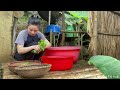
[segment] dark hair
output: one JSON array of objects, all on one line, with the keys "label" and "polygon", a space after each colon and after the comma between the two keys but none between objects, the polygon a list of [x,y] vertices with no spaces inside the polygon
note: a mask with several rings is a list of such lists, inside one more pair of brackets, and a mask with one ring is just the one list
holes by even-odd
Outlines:
[{"label": "dark hair", "polygon": [[37,15],[33,15],[29,18],[28,22],[28,26],[31,25],[37,25],[40,29],[40,20]]}]

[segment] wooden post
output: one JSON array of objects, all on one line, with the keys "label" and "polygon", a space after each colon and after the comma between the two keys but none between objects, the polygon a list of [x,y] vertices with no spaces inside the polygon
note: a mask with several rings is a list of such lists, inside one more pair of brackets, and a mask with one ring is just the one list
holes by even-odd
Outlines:
[{"label": "wooden post", "polygon": [[48,25],[50,25],[51,19],[51,11],[49,11],[49,21]]},{"label": "wooden post", "polygon": [[93,34],[94,46],[93,55],[97,55],[97,13],[99,12],[95,11],[94,12],[94,25]]},{"label": "wooden post", "polygon": [[[83,35],[82,34],[84,33],[78,33],[78,46],[81,46],[81,56],[80,54],[82,60],[83,58],[83,52],[82,48],[83,46],[83,42],[82,44],[83,40],[82,42],[83,38],[82,40]],[[78,31],[80,31],[80,24],[78,24]],[[80,42],[81,40],[81,44]],[[81,29],[81,31],[82,31],[82,30]]]},{"label": "wooden post", "polygon": [[16,49],[15,44],[16,34],[17,24],[18,18],[14,17],[13,30],[13,41],[12,39],[13,44],[12,53],[12,57],[14,54]]},{"label": "wooden post", "polygon": [[53,33],[53,37],[54,43],[54,48],[56,46],[55,43],[55,33]]},{"label": "wooden post", "polygon": [[52,28],[50,31],[50,42],[52,46],[52,35],[53,37]]},{"label": "wooden post", "polygon": [[[78,33],[78,46],[80,46],[80,33]],[[80,31],[80,24],[76,25],[78,26],[77,31]]]},{"label": "wooden post", "polygon": [[[62,11],[62,30],[66,31],[65,30],[65,18],[64,11]],[[63,46],[64,45],[65,37],[65,32],[63,32],[62,35],[62,41],[61,45]]]},{"label": "wooden post", "polygon": [[[52,46],[52,36],[53,38],[52,28],[50,31],[50,42]],[[51,11],[49,11],[49,16],[48,25],[50,25],[51,19]]]},{"label": "wooden post", "polygon": [[42,21],[41,28],[41,32],[44,33],[44,28],[43,19]]},{"label": "wooden post", "polygon": [[3,72],[4,69],[2,65],[2,63],[0,63],[0,79],[3,79],[3,74],[4,70]]}]

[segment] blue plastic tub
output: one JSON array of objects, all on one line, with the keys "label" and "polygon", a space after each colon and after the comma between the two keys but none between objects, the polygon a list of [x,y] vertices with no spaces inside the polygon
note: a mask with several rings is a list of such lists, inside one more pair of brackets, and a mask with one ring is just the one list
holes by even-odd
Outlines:
[{"label": "blue plastic tub", "polygon": [[60,33],[61,28],[59,27],[61,26],[55,25],[48,25],[46,29],[45,33],[50,33],[50,31],[51,29],[53,33]]}]

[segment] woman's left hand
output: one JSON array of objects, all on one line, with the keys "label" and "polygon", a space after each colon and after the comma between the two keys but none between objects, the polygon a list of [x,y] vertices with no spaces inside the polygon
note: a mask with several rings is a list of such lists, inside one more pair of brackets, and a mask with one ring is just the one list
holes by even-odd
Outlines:
[{"label": "woman's left hand", "polygon": [[42,50],[38,50],[37,53],[39,54],[41,51]]}]

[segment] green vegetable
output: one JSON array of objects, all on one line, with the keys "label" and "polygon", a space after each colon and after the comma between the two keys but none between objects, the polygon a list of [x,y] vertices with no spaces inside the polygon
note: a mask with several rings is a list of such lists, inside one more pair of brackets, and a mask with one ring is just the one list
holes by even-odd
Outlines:
[{"label": "green vegetable", "polygon": [[[38,44],[40,47],[41,51],[44,51],[46,46],[47,45],[45,41],[41,39],[38,43]],[[38,52],[35,50],[31,50],[33,51],[31,52],[36,54]]]},{"label": "green vegetable", "polygon": [[31,52],[33,53],[37,53],[37,50],[32,50]]},{"label": "green vegetable", "polygon": [[45,41],[41,39],[38,43],[39,46],[40,44],[40,48],[43,52],[44,51],[46,46],[46,42]]},{"label": "green vegetable", "polygon": [[108,56],[100,55],[96,55],[98,56],[93,56],[89,59],[88,63],[91,65],[95,65],[108,79],[120,79],[120,61],[115,58]]}]

